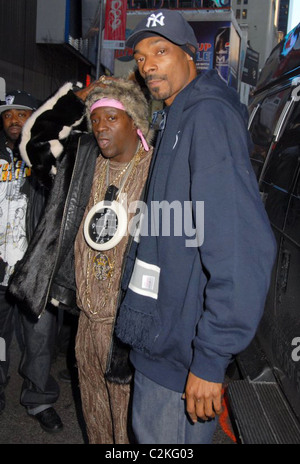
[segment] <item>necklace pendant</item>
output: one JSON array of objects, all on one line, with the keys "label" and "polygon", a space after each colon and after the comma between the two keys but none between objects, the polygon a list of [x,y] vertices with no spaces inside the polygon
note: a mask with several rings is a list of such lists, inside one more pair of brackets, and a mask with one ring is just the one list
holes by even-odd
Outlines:
[{"label": "necklace pendant", "polygon": [[105,201],[109,201],[111,202],[115,200],[117,195],[118,189],[117,187],[113,185],[109,185],[105,194],[105,198],[104,199]]},{"label": "necklace pendant", "polygon": [[93,260],[92,267],[92,271],[95,278],[100,281],[104,281],[111,278],[113,271],[114,267],[107,255],[102,253],[98,253],[94,258]]},{"label": "necklace pendant", "polygon": [[116,246],[127,233],[127,225],[128,221],[127,217],[127,213],[124,207],[119,202],[115,201],[111,203],[107,201],[101,201],[92,207],[92,208],[87,215],[84,224],[84,236],[89,246],[94,249],[102,252],[110,249]]}]

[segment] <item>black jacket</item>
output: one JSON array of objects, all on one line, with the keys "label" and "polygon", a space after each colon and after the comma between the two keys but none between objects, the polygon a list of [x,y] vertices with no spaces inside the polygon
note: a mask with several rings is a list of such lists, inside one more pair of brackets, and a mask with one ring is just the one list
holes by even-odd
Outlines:
[{"label": "black jacket", "polygon": [[[85,106],[75,95],[72,89],[72,85],[68,84],[59,91],[35,112],[30,119],[30,125],[24,125],[20,147],[23,157],[28,164],[32,164],[33,173],[38,177],[40,182],[49,189],[49,197],[44,211],[23,259],[19,262],[8,290],[16,300],[21,301],[23,308],[32,316],[39,318],[49,302],[59,303],[77,311],[73,244],[89,198],[96,161],[99,151],[97,144],[93,136],[80,130],[74,131],[74,127],[78,128],[83,119]],[[31,155],[30,160],[25,158],[27,148]],[[57,141],[56,149],[53,149],[53,140]],[[22,143],[26,143],[26,149],[22,149]],[[51,154],[54,150],[56,157]],[[53,176],[53,171],[58,173]]]},{"label": "black jacket", "polygon": [[[54,299],[70,308],[76,308],[76,294],[73,244],[85,210],[86,205],[90,195],[95,164],[99,150],[94,139],[91,135],[73,135],[70,139],[64,155],[59,165],[44,213],[41,218],[34,235],[23,258],[16,269],[14,277],[10,285],[9,291],[14,297],[23,302],[23,307],[38,318],[46,307],[47,303]],[[28,288],[36,290],[28,293]]]}]

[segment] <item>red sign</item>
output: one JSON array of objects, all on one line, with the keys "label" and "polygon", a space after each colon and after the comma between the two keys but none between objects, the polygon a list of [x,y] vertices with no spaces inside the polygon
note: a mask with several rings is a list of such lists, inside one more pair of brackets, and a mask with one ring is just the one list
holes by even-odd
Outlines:
[{"label": "red sign", "polygon": [[104,37],[103,44],[103,48],[124,49],[125,47],[126,16],[127,2],[126,0],[106,0],[105,22]]}]

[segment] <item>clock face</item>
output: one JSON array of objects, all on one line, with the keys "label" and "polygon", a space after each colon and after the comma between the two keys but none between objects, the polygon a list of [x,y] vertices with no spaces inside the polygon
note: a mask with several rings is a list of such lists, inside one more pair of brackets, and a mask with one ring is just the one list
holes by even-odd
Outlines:
[{"label": "clock face", "polygon": [[114,210],[108,207],[106,207],[97,211],[92,217],[89,223],[89,235],[94,242],[102,244],[106,243],[112,239],[116,233],[118,228],[118,217]]},{"label": "clock face", "polygon": [[115,201],[111,202],[103,201],[95,205],[89,212],[85,220],[84,227],[84,234],[87,242],[94,250],[107,250],[117,245],[126,233],[127,227],[127,215],[123,206],[119,203]]}]

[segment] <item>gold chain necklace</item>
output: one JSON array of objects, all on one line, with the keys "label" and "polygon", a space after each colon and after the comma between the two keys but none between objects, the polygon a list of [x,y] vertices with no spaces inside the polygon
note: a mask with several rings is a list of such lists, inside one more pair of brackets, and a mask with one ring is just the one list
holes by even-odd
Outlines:
[{"label": "gold chain necklace", "polygon": [[[98,314],[105,306],[113,283],[113,279],[115,268],[116,246],[112,250],[113,258],[111,261],[106,254],[101,252],[96,254],[92,260],[92,250],[89,246],[88,254],[88,258],[86,276],[86,286],[84,294],[88,311],[93,315]],[[107,281],[107,285],[103,297],[100,299],[102,300],[97,309],[93,310],[92,307],[90,298],[91,282],[91,272],[93,272],[95,278],[100,281]],[[132,169],[126,181],[128,189],[129,182],[133,177],[137,166],[141,158],[141,155],[143,151],[143,147],[141,147],[134,156],[133,158],[109,185],[114,185],[126,172],[130,165]],[[109,160],[106,160],[99,177],[98,184],[94,196],[94,206],[99,201],[99,197],[103,189],[105,175],[107,176],[107,170],[109,166]]]},{"label": "gold chain necklace", "polygon": [[[129,167],[131,163],[131,162],[132,161],[128,162],[124,169],[119,173],[113,181],[108,184],[110,185],[115,185],[118,180],[123,176]],[[110,163],[108,159],[108,163],[107,168],[109,172],[110,169]]]},{"label": "gold chain necklace", "polygon": [[[91,267],[95,267],[94,266],[94,263],[97,258],[97,254],[92,261],[92,250],[89,246],[88,251],[88,258],[86,272],[86,286],[85,291],[84,293],[88,310],[91,314],[97,314],[97,311],[93,311],[91,306],[90,295],[90,281]],[[94,205],[96,204],[98,200],[98,196],[99,196],[103,188],[106,170],[108,164],[108,160],[106,160],[105,164],[102,169],[101,175],[99,177],[98,183],[94,196],[94,202],[93,200]],[[105,297],[105,301],[106,303],[106,299]],[[92,266],[91,265],[92,262]]]}]

